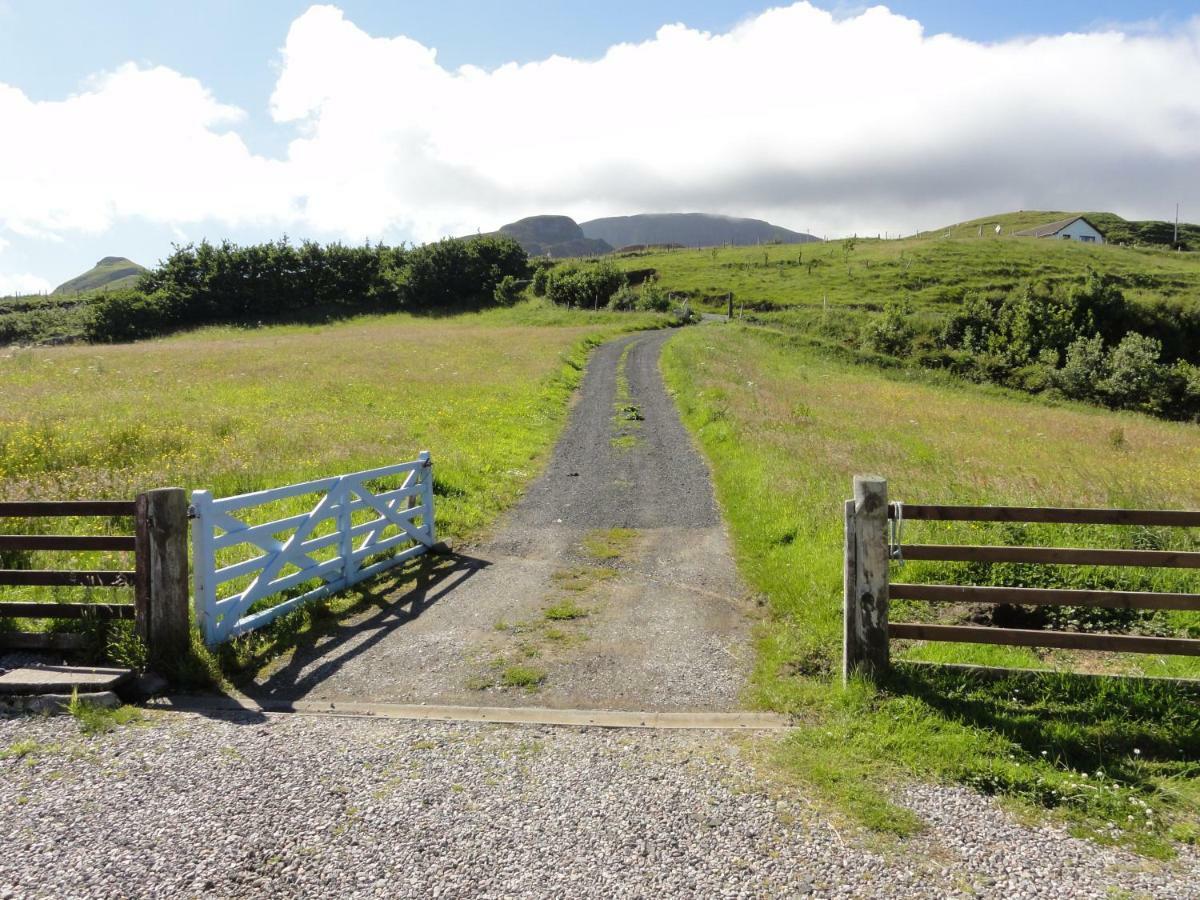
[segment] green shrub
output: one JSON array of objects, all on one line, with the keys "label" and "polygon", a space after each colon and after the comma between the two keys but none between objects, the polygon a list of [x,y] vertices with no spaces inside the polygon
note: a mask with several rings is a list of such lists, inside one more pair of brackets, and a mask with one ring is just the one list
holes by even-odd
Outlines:
[{"label": "green shrub", "polygon": [[494,291],[494,298],[497,303],[504,306],[511,306],[519,300],[524,290],[524,284],[512,275],[505,275],[497,285]]},{"label": "green shrub", "polygon": [[551,275],[552,264],[545,260],[538,260],[534,265],[531,285],[531,289],[535,297],[542,297],[546,296]]},{"label": "green shrub", "polygon": [[1110,405],[1117,408],[1157,411],[1161,408],[1165,399],[1167,369],[1160,364],[1161,345],[1158,341],[1131,332],[1108,355],[1108,376],[1099,387]]},{"label": "green shrub", "polygon": [[638,294],[627,284],[623,285],[613,294],[608,303],[608,308],[617,311],[631,311],[638,307]]},{"label": "green shrub", "polygon": [[1102,337],[1098,333],[1089,338],[1079,337],[1066,350],[1066,361],[1062,368],[1052,374],[1050,384],[1066,396],[1073,399],[1096,401],[1102,397],[1103,392],[1101,387],[1109,377],[1109,361]]},{"label": "green shrub", "polygon": [[96,297],[90,304],[84,327],[86,339],[96,342],[113,342],[132,341],[164,333],[184,324],[183,304],[168,293],[161,290],[146,295],[135,289],[123,289],[104,292]]},{"label": "green shrub", "polygon": [[646,311],[663,312],[668,312],[670,308],[670,296],[659,284],[657,279],[652,278],[643,283],[638,307]]},{"label": "green shrub", "polygon": [[907,355],[911,349],[916,332],[911,320],[911,307],[905,303],[894,303],[880,316],[874,317],[864,325],[860,344],[866,351],[898,357]]},{"label": "green shrub", "polygon": [[567,267],[555,269],[550,275],[546,288],[546,295],[553,303],[571,308],[597,309],[608,304],[613,295],[623,286],[627,285],[626,275],[612,263],[607,261],[580,267]]}]

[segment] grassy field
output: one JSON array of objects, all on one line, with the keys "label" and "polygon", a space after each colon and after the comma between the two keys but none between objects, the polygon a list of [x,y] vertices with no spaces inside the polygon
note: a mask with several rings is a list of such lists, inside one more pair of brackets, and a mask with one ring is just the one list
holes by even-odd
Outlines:
[{"label": "grassy field", "polygon": [[1090,268],[1114,276],[1130,300],[1184,300],[1193,303],[1200,294],[1200,254],[1145,247],[1094,246],[1081,243],[990,235],[986,228],[981,239],[973,227],[964,227],[946,239],[944,230],[926,236],[899,240],[860,239],[825,243],[674,251],[624,255],[615,260],[625,270],[655,268],[664,289],[689,295],[703,309],[724,313],[727,293],[734,293],[735,307],[779,323],[813,324],[816,316],[855,317],[866,311],[878,311],[891,301],[909,299],[918,315],[940,319],[958,306],[965,292],[973,290],[1004,291],[1029,278],[1057,280],[1080,278]]},{"label": "grassy field", "polygon": [[[842,580],[842,501],[850,495],[853,474],[872,471],[888,478],[891,498],[909,502],[1200,508],[1200,431],[1194,426],[1035,400],[925,375],[851,366],[815,352],[794,336],[766,329],[724,325],[687,330],[667,344],[662,369],[712,465],[718,496],[730,526],[741,572],[769,601],[772,619],[761,635],[751,698],[759,706],[792,712],[806,722],[782,754],[781,763],[840,802],[859,820],[879,830],[909,833],[920,825],[889,801],[884,785],[902,775],[956,780],[1057,811],[1081,830],[1104,839],[1122,839],[1154,854],[1168,854],[1172,839],[1196,840],[1200,833],[1200,707],[1188,693],[1160,683],[1052,675],[1033,681],[1015,678],[993,684],[905,665],[883,693],[863,684],[838,690]],[[1198,660],[944,644],[895,646],[898,659],[1200,677]],[[1167,534],[1163,530],[962,528],[909,523],[906,541],[1134,546],[1200,547],[1195,533]],[[1194,575],[1089,569],[1071,575],[1070,585],[1200,590]],[[1062,570],[1035,577],[1029,567],[946,573],[910,563],[893,574],[899,580],[951,580],[1017,584],[1066,577]],[[1070,625],[1200,636],[1200,615],[1173,613]],[[964,619],[974,611],[895,604],[893,620]]]},{"label": "grassy field", "polygon": [[[565,419],[569,396],[577,383],[590,345],[621,331],[665,324],[666,316],[568,312],[534,303],[515,308],[439,319],[397,315],[364,318],[329,326],[281,326],[258,329],[213,328],[138,344],[5,350],[0,358],[0,499],[126,498],[152,487],[207,488],[219,497],[412,459],[421,450],[430,450],[436,466],[438,533],[451,539],[476,534],[517,497],[539,467]],[[128,561],[115,554],[47,554],[12,551],[0,567],[124,568]],[[71,588],[5,589],[7,599],[112,600],[110,592]],[[128,529],[128,524],[78,520],[74,529]],[[30,523],[10,522],[4,527],[23,531]]]}]

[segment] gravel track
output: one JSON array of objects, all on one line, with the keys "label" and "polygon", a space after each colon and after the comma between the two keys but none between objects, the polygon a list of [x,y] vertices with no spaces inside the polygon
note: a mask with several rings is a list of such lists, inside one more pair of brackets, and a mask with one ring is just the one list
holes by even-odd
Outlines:
[{"label": "gravel track", "polygon": [[[726,710],[735,708],[749,665],[753,605],[737,575],[706,467],[683,425],[658,371],[659,352],[670,331],[633,335],[602,345],[593,354],[567,425],[544,472],[483,544],[459,548],[458,557],[436,566],[413,592],[381,596],[369,610],[306,642],[244,690],[258,700],[347,699],[409,703],[643,710]],[[587,539],[617,526],[633,533],[612,559],[588,556]],[[504,671],[513,665],[533,669],[545,677],[534,689],[504,684]],[[576,619],[548,621],[545,610],[567,600],[583,612]]]},{"label": "gravel track", "polygon": [[1116,889],[1156,898],[1196,897],[1200,865],[1195,856],[1164,866],[1070,838],[1052,828],[1025,829],[971,791],[915,788],[898,798],[927,818],[929,830],[903,845],[871,849],[850,829],[837,830],[793,788],[777,789],[751,766],[758,750],[750,737],[719,734],[450,724],[290,715],[206,717],[182,713],[148,713],[145,723],[88,739],[71,719],[0,719],[0,748],[34,739],[42,749],[0,763],[0,898],[258,897],[623,897],[1106,898]]}]

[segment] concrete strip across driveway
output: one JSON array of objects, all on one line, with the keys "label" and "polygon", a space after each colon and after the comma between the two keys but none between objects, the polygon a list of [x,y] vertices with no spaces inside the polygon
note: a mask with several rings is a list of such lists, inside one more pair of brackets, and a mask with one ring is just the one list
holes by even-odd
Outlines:
[{"label": "concrete strip across driveway", "polygon": [[634,728],[659,730],[754,731],[777,731],[786,729],[790,722],[784,715],[761,712],[672,712],[566,709],[535,707],[499,707],[380,703],[358,701],[353,699],[276,701],[259,704],[247,697],[230,696],[216,697],[177,695],[152,702],[152,708],[192,712],[215,713],[243,712],[380,718],[405,720],[612,728]]}]

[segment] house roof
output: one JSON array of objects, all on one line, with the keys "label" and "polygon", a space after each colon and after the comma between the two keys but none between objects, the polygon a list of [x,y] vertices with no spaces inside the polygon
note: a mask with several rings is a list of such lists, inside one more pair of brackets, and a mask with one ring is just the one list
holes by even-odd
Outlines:
[{"label": "house roof", "polygon": [[1023,236],[1044,237],[1056,234],[1080,219],[1102,235],[1104,234],[1098,227],[1083,216],[1072,216],[1072,217],[1033,228],[1015,232],[1014,236]]}]

